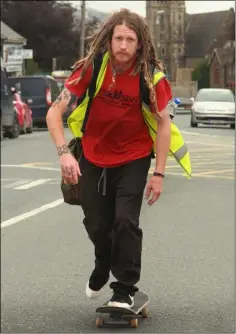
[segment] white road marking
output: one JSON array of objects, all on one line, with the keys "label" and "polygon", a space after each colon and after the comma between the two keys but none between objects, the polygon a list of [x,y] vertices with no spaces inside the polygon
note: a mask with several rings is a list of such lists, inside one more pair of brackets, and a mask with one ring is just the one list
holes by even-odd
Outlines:
[{"label": "white road marking", "polygon": [[51,180],[52,179],[40,179],[33,181],[26,183],[26,184],[15,187],[13,188],[16,190],[24,190],[40,185],[44,184]]},{"label": "white road marking", "polygon": [[[24,190],[29,188],[33,186],[40,186],[41,184],[52,185],[60,185],[61,181],[61,178],[39,179],[41,180],[45,180],[45,182],[38,182],[40,180],[36,179],[24,179],[14,178],[16,179],[8,178],[4,178],[6,179],[1,179],[1,188],[4,189],[11,189]],[[25,187],[19,187],[23,185],[25,185]],[[32,182],[34,182],[34,183],[33,185]],[[37,180],[37,183],[35,183],[36,182]]]},{"label": "white road marking", "polygon": [[23,165],[1,165],[1,167],[12,168],[18,168],[33,169],[40,170],[57,171],[61,171],[61,169],[60,168],[48,167],[43,167],[37,166],[27,165],[21,164]]},{"label": "white road marking", "polygon": [[181,133],[184,134],[188,135],[201,136],[205,137],[218,138],[228,138],[231,136],[217,135],[211,134],[207,134],[199,132],[194,132],[182,130],[181,129]]},{"label": "white road marking", "polygon": [[20,179],[18,178],[1,178],[1,182],[3,182],[16,181]]},{"label": "white road marking", "polygon": [[54,208],[60,205],[64,202],[63,199],[58,199],[50,203],[44,205],[31,211],[25,213],[14,217],[5,221],[4,220],[1,224],[1,228],[7,227],[17,223],[28,218],[36,215],[47,210]]},{"label": "white road marking", "polygon": [[23,180],[19,180],[8,184],[2,187],[3,188],[4,188],[8,189],[17,187],[22,185],[31,181],[32,180],[28,180],[27,179]]}]

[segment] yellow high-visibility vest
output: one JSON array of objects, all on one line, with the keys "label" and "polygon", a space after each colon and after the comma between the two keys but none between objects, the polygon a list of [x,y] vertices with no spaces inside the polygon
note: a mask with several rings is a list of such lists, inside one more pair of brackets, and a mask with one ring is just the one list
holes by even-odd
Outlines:
[{"label": "yellow high-visibility vest", "polygon": [[[174,157],[180,165],[189,179],[191,176],[191,164],[189,152],[182,135],[180,131],[176,125],[171,121],[171,138],[170,142],[169,155]],[[74,137],[81,138],[83,134],[81,130],[88,104],[89,98],[87,89],[86,95],[84,99],[79,106],[78,105],[68,118],[67,122],[70,129]],[[158,132],[158,122],[154,119],[151,111],[149,106],[142,101],[142,110],[144,119],[149,129],[149,133],[153,141],[153,149],[156,153],[156,143],[155,145],[157,130]],[[96,85],[96,90],[94,95],[94,99],[99,91],[101,87],[104,80],[106,69],[109,59],[109,54],[108,52],[104,54],[101,67],[97,78]],[[156,85],[159,81],[165,77],[164,73],[156,69],[153,74],[153,84]]]}]

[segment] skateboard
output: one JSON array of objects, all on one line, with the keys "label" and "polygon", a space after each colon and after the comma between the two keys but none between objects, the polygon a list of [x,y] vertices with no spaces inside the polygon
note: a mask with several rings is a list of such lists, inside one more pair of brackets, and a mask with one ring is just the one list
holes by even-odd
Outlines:
[{"label": "skateboard", "polygon": [[[96,313],[100,313],[100,316],[96,320],[96,327],[100,328],[106,325],[127,325],[133,328],[138,328],[139,321],[137,320],[140,318],[148,318],[148,310],[149,298],[147,294],[143,292],[139,291],[135,294],[133,307],[131,309],[109,306],[108,305],[109,299],[102,305],[96,309]],[[109,315],[108,319],[105,319],[101,314],[107,314]]]}]

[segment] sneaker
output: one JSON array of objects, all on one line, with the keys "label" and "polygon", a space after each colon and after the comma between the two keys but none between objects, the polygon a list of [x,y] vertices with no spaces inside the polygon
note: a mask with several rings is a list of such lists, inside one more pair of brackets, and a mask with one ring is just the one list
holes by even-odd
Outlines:
[{"label": "sneaker", "polygon": [[108,303],[108,306],[115,307],[127,308],[128,309],[132,308],[134,304],[134,297],[129,295],[129,294],[114,292],[114,293],[112,297]]},{"label": "sneaker", "polygon": [[102,289],[101,289],[97,291],[91,289],[89,285],[89,281],[88,280],[86,287],[86,294],[88,298],[93,299],[97,298],[101,293],[102,291]]},{"label": "sneaker", "polygon": [[106,269],[97,267],[95,267],[86,286],[86,293],[87,297],[92,299],[96,298],[100,295],[105,284],[108,282],[109,278],[109,271],[106,267]]}]

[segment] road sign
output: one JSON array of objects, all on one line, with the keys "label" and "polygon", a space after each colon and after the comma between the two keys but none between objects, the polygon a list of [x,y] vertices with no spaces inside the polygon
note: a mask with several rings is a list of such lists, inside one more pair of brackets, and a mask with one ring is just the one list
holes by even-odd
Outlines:
[{"label": "road sign", "polygon": [[23,49],[23,58],[26,59],[33,59],[33,50],[31,49]]}]

